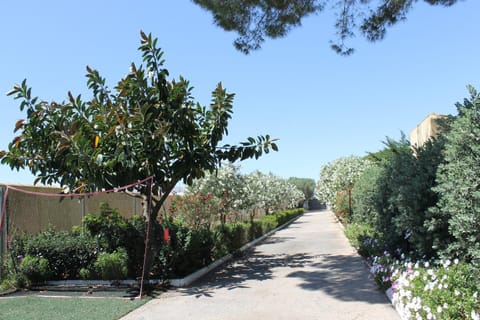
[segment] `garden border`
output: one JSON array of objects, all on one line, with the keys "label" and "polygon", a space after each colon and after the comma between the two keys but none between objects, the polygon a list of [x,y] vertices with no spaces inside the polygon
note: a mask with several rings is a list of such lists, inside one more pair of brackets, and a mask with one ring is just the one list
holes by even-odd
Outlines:
[{"label": "garden border", "polygon": [[[233,258],[234,254],[230,253],[202,268],[182,278],[174,279],[169,279],[165,281],[158,279],[149,279],[144,281],[144,283],[153,284],[169,283],[172,287],[184,287],[188,286],[194,282]],[[109,287],[114,286],[129,286],[137,284],[141,281],[137,280],[123,280],[119,281],[101,280],[57,280],[53,281],[47,281],[45,286],[51,286],[57,289],[64,287],[65,289],[69,288],[99,286]],[[251,241],[242,246],[238,251],[243,252],[253,247],[276,232],[288,226],[309,211],[305,211],[301,214],[288,221],[282,225]]]}]

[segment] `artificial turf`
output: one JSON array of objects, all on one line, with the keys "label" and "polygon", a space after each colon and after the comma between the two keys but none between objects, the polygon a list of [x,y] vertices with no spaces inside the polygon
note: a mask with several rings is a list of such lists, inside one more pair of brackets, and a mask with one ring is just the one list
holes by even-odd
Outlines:
[{"label": "artificial turf", "polygon": [[19,296],[19,297],[0,298],[0,320],[32,320],[36,319],[61,320],[96,320],[100,319],[105,320],[114,320],[118,319],[147,302],[149,298],[131,300],[118,298],[104,298],[60,297]]}]

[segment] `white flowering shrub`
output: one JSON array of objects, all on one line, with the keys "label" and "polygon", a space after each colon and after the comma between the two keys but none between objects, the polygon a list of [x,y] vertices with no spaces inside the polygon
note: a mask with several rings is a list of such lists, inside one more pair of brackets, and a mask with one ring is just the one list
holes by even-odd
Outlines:
[{"label": "white flowering shrub", "polygon": [[222,207],[223,211],[222,216],[222,221],[225,220],[225,214],[241,210],[243,205],[242,200],[244,197],[243,193],[244,189],[243,187],[245,183],[243,174],[241,175],[239,166],[236,166],[230,163],[224,163],[215,173],[207,173],[204,178],[194,180],[191,186],[187,187],[186,194],[213,194],[214,197],[222,202]]},{"label": "white flowering shrub", "polygon": [[268,213],[285,209],[295,208],[301,202],[304,197],[303,192],[285,179],[271,174],[264,174],[258,171],[246,175],[240,174],[240,168],[229,163],[225,163],[220,167],[216,173],[208,174],[203,178],[195,180],[191,186],[187,187],[186,191],[186,195],[195,194],[213,194],[215,198],[220,199],[223,205],[223,222],[227,215],[233,215],[243,213],[248,213],[252,219],[258,210],[263,210]]},{"label": "white flowering shrub", "polygon": [[350,156],[337,159],[323,166],[320,171],[320,175],[316,190],[317,198],[325,202],[335,210],[339,207],[340,203],[337,201],[339,194],[351,191],[356,182],[365,170],[373,165],[371,161],[357,156]]}]

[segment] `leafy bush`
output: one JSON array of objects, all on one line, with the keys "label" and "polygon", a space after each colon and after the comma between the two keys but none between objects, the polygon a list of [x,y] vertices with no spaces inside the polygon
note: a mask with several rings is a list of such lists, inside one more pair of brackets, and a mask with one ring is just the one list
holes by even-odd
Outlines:
[{"label": "leafy bush", "polygon": [[209,229],[204,228],[195,230],[188,228],[177,221],[170,221],[167,223],[170,233],[170,242],[162,245],[154,272],[164,277],[182,277],[211,263],[213,259],[214,237],[213,232]]},{"label": "leafy bush", "polygon": [[79,275],[81,279],[86,280],[92,279],[94,273],[90,270],[86,268],[83,268],[79,270]]},{"label": "leafy bush", "polygon": [[126,250],[123,248],[118,248],[114,253],[108,253],[104,252],[99,254],[94,264],[95,269],[102,279],[107,280],[117,280],[126,278],[128,271],[128,256]]},{"label": "leafy bush", "polygon": [[352,246],[357,249],[358,253],[364,257],[368,258],[379,255],[383,252],[384,247],[380,243],[378,235],[376,235],[374,229],[370,225],[366,224],[354,223],[345,225],[345,234]]},{"label": "leafy bush", "polygon": [[216,259],[226,254],[231,253],[237,250],[249,241],[249,233],[250,225],[247,223],[226,223],[226,224],[218,226],[215,231],[215,251],[214,255]]},{"label": "leafy bush", "polygon": [[222,214],[223,208],[223,200],[215,196],[211,193],[204,194],[200,192],[193,194],[187,194],[183,196],[176,195],[172,201],[170,211],[186,225],[193,229],[210,228],[214,222],[219,220]]},{"label": "leafy bush", "polygon": [[27,254],[22,260],[19,266],[19,271],[26,279],[28,284],[35,284],[43,282],[50,279],[51,273],[48,260],[42,257],[32,256]]},{"label": "leafy bush", "polygon": [[438,194],[431,189],[435,186],[437,168],[442,161],[443,139],[429,141],[421,147],[412,149],[408,141],[403,137],[399,142],[388,139],[386,143],[387,149],[380,154],[384,157],[379,159],[376,165],[367,169],[360,178],[352,191],[353,200],[353,221],[363,224],[370,224],[377,235],[382,236],[379,240],[386,244],[386,249],[393,251],[399,248],[406,253],[410,252],[418,257],[434,257],[437,253],[433,246],[434,232],[427,227],[431,216],[430,209],[438,202]]},{"label": "leafy bush", "polygon": [[132,277],[137,277],[141,272],[143,265],[144,246],[146,225],[143,217],[134,216],[130,219],[126,219],[120,215],[117,209],[110,208],[108,204],[102,203],[100,206],[100,213],[98,216],[91,214],[87,215],[84,219],[85,227],[96,240],[101,251],[112,252],[121,247],[125,249],[129,258],[128,271],[128,275]]},{"label": "leafy bush", "polygon": [[304,209],[302,208],[298,208],[296,209],[284,210],[276,213],[273,215],[276,219],[277,223],[276,227],[280,226],[286,223],[296,217],[304,213]]},{"label": "leafy bush", "polygon": [[336,195],[334,205],[335,209],[335,213],[337,217],[342,223],[346,223],[350,222],[352,214],[352,199],[351,190],[352,186],[348,186],[343,189],[336,192]]},{"label": "leafy bush", "polygon": [[451,122],[451,131],[446,135],[445,152],[445,163],[439,167],[437,177],[439,184],[434,190],[442,195],[436,209],[432,210],[432,221],[429,227],[443,235],[447,229],[451,236],[443,239],[437,237],[435,243],[445,256],[457,256],[480,265],[480,194],[479,190],[480,180],[480,94],[470,86],[470,99],[465,99],[463,104],[457,104],[459,115]]},{"label": "leafy bush", "polygon": [[266,216],[262,216],[259,220],[261,226],[262,234],[264,234],[277,227],[278,223],[276,217],[273,215],[264,215]]},{"label": "leafy bush", "polygon": [[96,258],[99,249],[94,239],[88,236],[75,234],[63,231],[56,231],[52,229],[48,229],[34,236],[18,237],[12,241],[13,256],[18,257],[32,256],[37,257],[42,257],[46,259],[50,268],[52,278],[57,279],[74,279],[79,277],[79,270],[82,268],[87,268],[91,267]]},{"label": "leafy bush", "polygon": [[384,169],[381,165],[377,164],[366,169],[360,177],[352,190],[352,197],[354,200],[352,204],[352,223],[366,224],[372,226],[379,226],[380,216],[385,206],[383,194],[385,191],[380,180],[384,177]]}]

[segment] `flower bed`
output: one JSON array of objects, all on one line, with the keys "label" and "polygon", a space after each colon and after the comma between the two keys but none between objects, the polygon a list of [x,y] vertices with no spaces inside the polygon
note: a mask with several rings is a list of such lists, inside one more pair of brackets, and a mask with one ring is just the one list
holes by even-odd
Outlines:
[{"label": "flower bed", "polygon": [[381,289],[388,289],[392,294],[392,301],[400,315],[402,319],[465,319],[480,320],[480,301],[478,296],[480,289],[480,275],[478,269],[467,263],[461,263],[458,259],[434,261],[413,261],[402,254],[397,258],[385,251],[383,256],[373,258],[370,270]]}]

